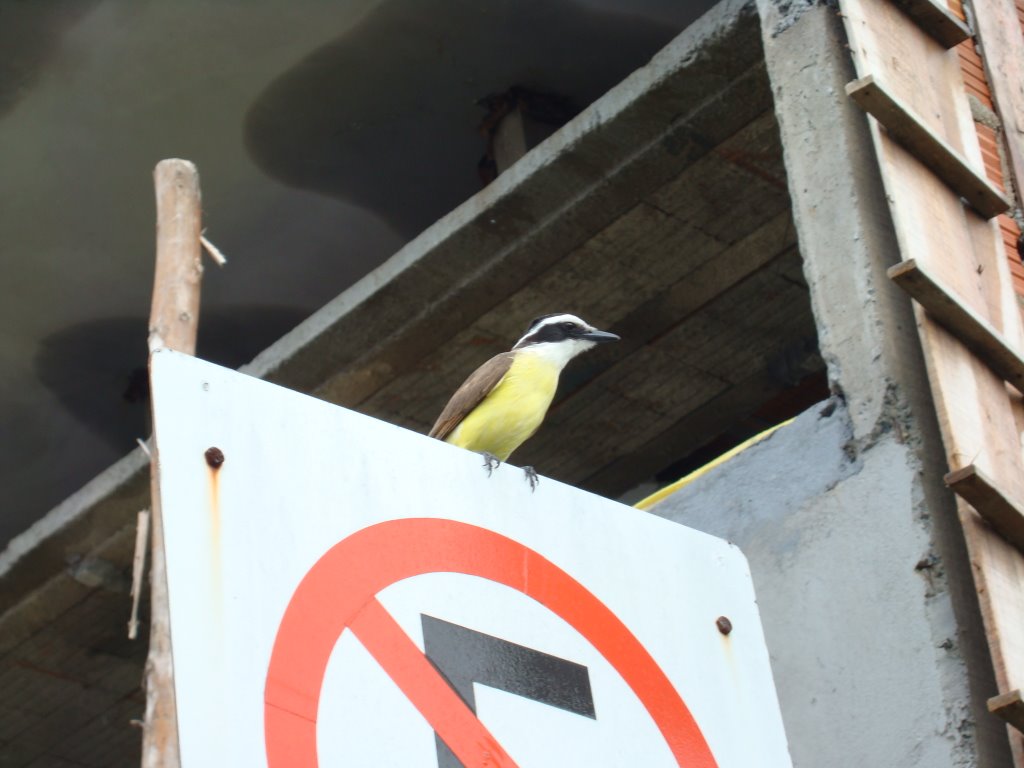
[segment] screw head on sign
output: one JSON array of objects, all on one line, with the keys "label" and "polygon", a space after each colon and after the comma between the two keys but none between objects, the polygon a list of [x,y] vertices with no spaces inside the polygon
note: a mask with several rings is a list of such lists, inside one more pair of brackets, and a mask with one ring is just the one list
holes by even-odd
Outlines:
[{"label": "screw head on sign", "polygon": [[716,625],[719,631],[724,635],[729,635],[732,630],[732,622],[726,616],[720,616],[716,621]]},{"label": "screw head on sign", "polygon": [[212,469],[217,469],[225,462],[225,457],[222,451],[216,447],[211,447],[206,450],[204,454],[207,463]]}]

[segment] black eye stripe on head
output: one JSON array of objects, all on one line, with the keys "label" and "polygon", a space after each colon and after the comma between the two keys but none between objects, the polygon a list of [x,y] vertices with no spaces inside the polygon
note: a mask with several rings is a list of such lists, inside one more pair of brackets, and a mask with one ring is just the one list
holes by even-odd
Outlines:
[{"label": "black eye stripe on head", "polygon": [[543,325],[541,327],[534,330],[524,339],[524,343],[531,344],[546,342],[556,342],[571,338],[577,337],[585,331],[585,327],[575,322],[568,321]]},{"label": "black eye stripe on head", "polygon": [[563,340],[567,337],[567,333],[562,324],[549,324],[541,327],[529,336],[529,340],[534,343],[547,342],[555,342]]}]

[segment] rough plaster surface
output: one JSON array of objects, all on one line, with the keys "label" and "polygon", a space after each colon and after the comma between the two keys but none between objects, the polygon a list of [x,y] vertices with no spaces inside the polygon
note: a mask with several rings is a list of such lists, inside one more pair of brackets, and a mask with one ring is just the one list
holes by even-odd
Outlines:
[{"label": "rough plaster surface", "polygon": [[[864,115],[844,94],[845,84],[855,78],[838,19],[831,8],[762,0],[761,4],[764,44],[794,206],[793,213],[805,259],[805,274],[812,287],[812,304],[819,321],[819,343],[834,387],[856,392],[848,400],[855,433],[860,437],[874,428],[885,405],[880,397],[885,389],[877,386],[879,360],[902,353],[892,347],[908,340],[907,334],[891,333],[906,321],[912,322],[908,311],[903,318],[891,311],[891,304],[906,301],[888,281],[884,269],[900,260]],[[886,320],[897,320],[895,329]]]},{"label": "rough plaster surface", "polygon": [[931,541],[924,520],[927,514],[913,452],[890,432],[862,452],[855,448],[849,414],[837,398],[802,414],[797,420],[654,507],[651,512],[738,543],[750,562],[794,766],[933,768],[976,765],[969,720],[969,697],[956,642],[957,629],[950,598],[932,572]]}]

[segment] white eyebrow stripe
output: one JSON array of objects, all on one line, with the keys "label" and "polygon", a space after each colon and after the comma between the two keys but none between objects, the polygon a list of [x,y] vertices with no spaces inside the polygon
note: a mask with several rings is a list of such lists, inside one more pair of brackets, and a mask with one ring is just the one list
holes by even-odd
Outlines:
[{"label": "white eyebrow stripe", "polygon": [[534,331],[545,326],[570,321],[585,327],[589,327],[587,323],[577,316],[571,314],[565,313],[546,318],[531,329]]}]

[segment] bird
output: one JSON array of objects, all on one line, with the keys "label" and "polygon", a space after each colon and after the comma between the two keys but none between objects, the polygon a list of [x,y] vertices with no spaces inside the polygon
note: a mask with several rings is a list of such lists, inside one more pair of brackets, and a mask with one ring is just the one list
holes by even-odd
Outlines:
[{"label": "bird", "polygon": [[[573,314],[553,313],[538,317],[531,321],[525,333],[509,351],[495,355],[474,371],[449,399],[430,431],[429,436],[483,455],[488,475],[536,432],[545,417],[556,391],[560,373],[570,360],[598,344],[620,340],[616,334],[597,329]],[[532,467],[523,467],[532,490],[537,486],[537,476]]]}]

